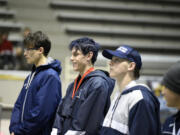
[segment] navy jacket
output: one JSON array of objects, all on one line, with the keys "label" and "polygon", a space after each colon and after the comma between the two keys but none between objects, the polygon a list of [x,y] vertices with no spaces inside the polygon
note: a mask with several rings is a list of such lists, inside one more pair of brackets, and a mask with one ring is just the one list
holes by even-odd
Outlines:
[{"label": "navy jacket", "polygon": [[179,109],[178,113],[172,116],[171,116],[168,118],[167,119],[163,125],[162,131],[162,135],[174,135],[173,132],[177,135],[180,135],[180,111]]},{"label": "navy jacket", "polygon": [[59,76],[61,72],[61,69],[60,62],[56,60],[51,60],[45,65],[43,65],[37,68],[33,67],[33,69],[30,75],[25,79],[23,87],[16,102],[15,103],[11,118],[10,127],[9,126],[10,133],[13,132],[17,135],[50,135],[50,133],[52,129],[53,121],[55,116],[56,110],[61,99],[61,84]]},{"label": "navy jacket", "polygon": [[50,134],[57,135],[57,134],[64,135],[67,131],[74,132],[70,134],[78,134],[83,133],[87,135],[97,135],[99,130],[101,127],[104,118],[107,112],[110,105],[110,96],[114,87],[114,85],[115,81],[107,76],[108,75],[103,72],[104,71],[96,70],[87,75],[84,79],[81,85],[73,98],[72,97],[74,82],[70,84],[68,88],[65,96],[60,104],[57,112],[55,121],[53,126],[53,130],[56,130],[56,132]]},{"label": "navy jacket", "polygon": [[132,82],[128,84],[121,94],[118,92],[115,96],[110,108],[107,114],[103,123],[103,127],[101,131],[101,135],[160,135],[161,131],[160,121],[159,116],[159,103],[157,99],[150,90],[147,86],[143,85],[136,84],[136,83],[137,82],[133,81]]}]

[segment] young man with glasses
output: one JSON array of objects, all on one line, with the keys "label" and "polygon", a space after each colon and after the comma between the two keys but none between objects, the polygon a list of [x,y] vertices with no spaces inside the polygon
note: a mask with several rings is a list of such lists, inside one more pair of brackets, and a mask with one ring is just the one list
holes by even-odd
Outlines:
[{"label": "young man with glasses", "polygon": [[31,72],[25,80],[23,87],[15,104],[14,107],[11,118],[10,126],[9,128],[11,135],[49,135],[52,129],[52,126],[56,111],[58,105],[61,99],[61,82],[59,77],[61,70],[60,62],[51,58],[47,56],[51,48],[51,42],[45,34],[40,31],[28,34],[24,41],[24,45],[27,47],[24,51],[24,55],[26,59],[28,64],[34,64]]},{"label": "young man with glasses", "polygon": [[110,64],[110,76],[116,80],[119,87],[119,91],[115,95],[109,110],[107,114],[103,123],[103,127],[101,131],[101,135],[160,135],[160,130],[159,107],[159,103],[157,99],[149,88],[144,84],[138,84],[135,80],[139,78],[140,74],[139,73],[142,65],[141,58],[140,54],[136,50],[129,46],[124,45],[115,50],[116,51],[110,50],[103,50],[103,56],[111,60],[109,66]]},{"label": "young man with glasses", "polygon": [[71,42],[70,46],[69,46],[72,54],[71,57],[71,61],[73,66],[73,70],[79,73],[76,79],[68,86],[66,94],[59,106],[51,135],[98,135],[101,125],[109,107],[110,103],[110,96],[114,86],[114,80],[108,77],[108,74],[102,71],[94,69],[94,64],[97,58],[99,46],[94,40],[86,37],[81,38]]}]

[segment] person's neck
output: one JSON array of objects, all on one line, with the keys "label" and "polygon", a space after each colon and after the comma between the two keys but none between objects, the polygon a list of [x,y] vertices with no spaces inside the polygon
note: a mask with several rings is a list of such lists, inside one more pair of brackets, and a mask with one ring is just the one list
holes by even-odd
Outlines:
[{"label": "person's neck", "polygon": [[79,73],[81,77],[82,77],[84,73],[88,71],[89,69],[93,67],[93,65],[88,65],[80,72]]},{"label": "person's neck", "polygon": [[38,60],[35,64],[36,68],[42,65],[46,64],[47,60],[47,57],[43,56],[45,55],[42,55],[39,60],[39,62]]},{"label": "person's neck", "polygon": [[129,83],[135,79],[126,74],[125,76],[118,79],[117,78],[117,82],[119,89],[119,91],[122,92]]}]

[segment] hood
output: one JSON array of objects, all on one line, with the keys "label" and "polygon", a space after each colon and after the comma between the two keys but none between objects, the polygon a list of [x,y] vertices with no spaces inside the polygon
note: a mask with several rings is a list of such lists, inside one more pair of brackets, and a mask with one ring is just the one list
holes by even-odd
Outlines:
[{"label": "hood", "polygon": [[99,76],[105,79],[107,82],[109,86],[109,90],[110,94],[109,92],[110,96],[114,88],[115,84],[115,80],[109,77],[109,73],[107,71],[101,70],[96,70],[92,72],[85,77],[85,78],[96,77],[94,76]]},{"label": "hood", "polygon": [[34,65],[32,69],[33,72],[36,71],[36,74],[42,70],[49,69],[47,68],[52,68],[54,70],[60,75],[61,74],[61,70],[62,70],[60,61],[59,61],[55,59],[50,58],[52,57],[48,57],[47,62],[47,63],[36,68]]}]

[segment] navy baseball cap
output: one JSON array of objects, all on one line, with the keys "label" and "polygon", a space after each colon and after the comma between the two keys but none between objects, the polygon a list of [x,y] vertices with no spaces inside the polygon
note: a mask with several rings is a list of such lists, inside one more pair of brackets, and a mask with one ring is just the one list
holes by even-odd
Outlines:
[{"label": "navy baseball cap", "polygon": [[137,52],[139,51],[137,51],[131,47],[127,45],[123,45],[121,46],[114,51],[112,50],[105,49],[102,53],[103,56],[109,59],[112,59],[113,56],[120,57],[118,58],[126,59],[132,62],[135,62],[138,69],[141,69],[142,63],[140,54]]}]

